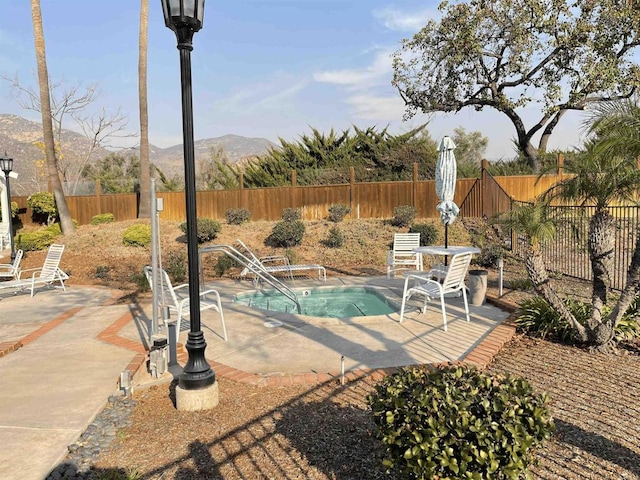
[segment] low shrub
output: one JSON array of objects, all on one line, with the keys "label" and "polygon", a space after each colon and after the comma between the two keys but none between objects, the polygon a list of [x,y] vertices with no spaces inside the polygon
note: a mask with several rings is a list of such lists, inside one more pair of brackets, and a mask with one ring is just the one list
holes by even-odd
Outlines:
[{"label": "low shrub", "polygon": [[290,222],[297,221],[301,220],[302,216],[301,210],[300,209],[292,208],[284,208],[282,214],[282,220],[286,222]]},{"label": "low shrub", "polygon": [[274,224],[271,234],[264,241],[265,245],[273,247],[293,247],[301,244],[305,231],[305,224],[300,220],[289,221],[283,220]]},{"label": "low shrub", "polygon": [[96,267],[96,268],[94,276],[97,280],[98,279],[108,280],[110,276],[109,275],[110,270],[111,272],[111,267],[109,266],[104,265],[100,265]]},{"label": "low shrub", "polygon": [[173,250],[168,252],[163,262],[163,266],[172,281],[178,283],[183,283],[187,277],[187,257],[184,251]]},{"label": "low shrub", "polygon": [[420,246],[426,246],[433,245],[436,241],[438,237],[438,229],[434,225],[430,224],[420,223],[412,224],[409,229],[409,233],[420,233]]},{"label": "low shrub", "polygon": [[501,259],[504,255],[504,249],[500,245],[494,244],[490,244],[482,247],[480,252],[477,256],[474,263],[481,266],[486,267],[497,267],[499,259]]},{"label": "low shrub", "polygon": [[368,398],[377,430],[377,436],[386,447],[383,463],[389,471],[394,470],[414,479],[518,479],[532,462],[532,450],[550,437],[555,427],[547,405],[547,394],[536,394],[525,379],[494,375],[464,366],[453,366],[430,370],[426,368],[405,368],[383,380]]},{"label": "low shrub", "polygon": [[112,223],[116,221],[115,218],[114,214],[110,213],[106,213],[102,214],[99,214],[92,217],[91,222],[92,225],[97,225],[101,224]]},{"label": "low shrub", "polygon": [[[567,343],[572,343],[574,338],[573,327],[566,322],[560,315],[543,297],[537,296],[521,301],[519,313],[515,321],[517,328],[521,331],[535,337],[548,338]],[[636,320],[637,313],[640,306],[636,298],[625,313],[615,330],[614,337],[616,341],[630,340],[640,338],[640,326]],[[572,299],[564,299],[565,303],[578,322],[585,326],[591,315],[592,306],[587,303]],[[603,318],[610,314],[613,305],[618,299],[612,296],[610,303],[604,306],[602,312]]]},{"label": "low shrub", "polygon": [[329,230],[328,235],[325,239],[321,240],[321,244],[329,248],[341,248],[344,244],[344,235],[337,227],[333,227]]},{"label": "low shrub", "polygon": [[36,223],[48,225],[53,222],[58,215],[57,205],[56,205],[54,196],[52,193],[43,191],[44,192],[36,192],[27,197],[27,206],[32,209],[32,220]]},{"label": "low shrub", "polygon": [[233,209],[227,209],[225,213],[225,218],[228,224],[235,225],[240,225],[248,221],[249,221],[251,214],[247,209],[243,208]]},{"label": "low shrub", "polygon": [[398,227],[407,227],[412,224],[417,214],[417,209],[413,206],[406,205],[402,206],[398,206],[394,208],[393,218],[391,220],[391,225]]},{"label": "low shrub", "polygon": [[214,268],[217,276],[222,277],[229,269],[236,268],[241,266],[239,262],[230,257],[226,255],[219,255]]},{"label": "low shrub", "polygon": [[138,246],[145,247],[151,244],[151,229],[150,225],[146,224],[136,224],[129,227],[124,231],[123,236],[123,244],[127,246]]},{"label": "low shrub", "polygon": [[332,204],[328,209],[328,214],[327,219],[332,222],[337,223],[341,222],[351,211],[350,207],[344,204]]},{"label": "low shrub", "polygon": [[[221,224],[217,220],[206,218],[197,218],[197,239],[198,243],[204,243],[208,241],[214,240],[218,235],[221,230]],[[179,227],[186,235],[187,232],[187,223],[183,222]]]},{"label": "low shrub", "polygon": [[[61,223],[57,222],[49,225],[50,226],[45,227],[46,230],[50,231],[56,235],[57,236],[58,236],[62,234]],[[76,229],[79,225],[77,220],[73,219],[72,222]]]},{"label": "low shrub", "polygon": [[58,235],[55,233],[45,228],[40,230],[21,233],[15,238],[15,247],[24,251],[35,251],[44,250],[54,243]]}]

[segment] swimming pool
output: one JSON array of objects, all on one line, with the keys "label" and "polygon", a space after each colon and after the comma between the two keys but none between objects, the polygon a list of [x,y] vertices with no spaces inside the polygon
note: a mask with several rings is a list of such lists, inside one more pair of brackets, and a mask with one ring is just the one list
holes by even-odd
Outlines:
[{"label": "swimming pool", "polygon": [[[320,287],[309,289],[294,289],[301,306],[301,314],[315,317],[338,318],[347,318],[369,316],[385,315],[397,312],[400,308],[397,304],[389,300],[382,292],[370,287]],[[294,302],[277,291],[256,291],[245,293],[240,293],[235,296],[234,302],[254,308],[272,311],[290,313],[298,313]]]}]

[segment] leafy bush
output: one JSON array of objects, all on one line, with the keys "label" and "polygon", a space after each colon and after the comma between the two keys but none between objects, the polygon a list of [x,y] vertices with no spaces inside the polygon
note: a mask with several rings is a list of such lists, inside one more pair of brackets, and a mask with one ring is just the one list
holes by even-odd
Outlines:
[{"label": "leafy bush", "polygon": [[[19,212],[19,208],[17,202],[12,201],[10,206],[11,210],[10,214],[13,221],[15,222],[18,214]],[[3,221],[2,215],[2,211],[0,209],[0,221]]]},{"label": "leafy bush", "polygon": [[325,246],[331,248],[341,248],[344,244],[344,236],[342,232],[336,227],[332,227],[329,231],[327,237],[320,242]]},{"label": "leafy bush", "polygon": [[32,218],[34,222],[48,225],[53,222],[58,215],[58,211],[53,194],[49,192],[37,192],[30,195],[27,199],[27,206],[32,209]]},{"label": "leafy bush", "polygon": [[92,225],[111,223],[115,222],[115,218],[114,214],[110,213],[106,213],[102,214],[99,214],[92,217],[91,222]]},{"label": "leafy bush", "polygon": [[168,252],[165,259],[164,258],[163,266],[172,281],[172,282],[181,283],[185,281],[187,276],[187,259],[185,251],[178,251],[174,250]]},{"label": "leafy bush", "polygon": [[393,218],[391,220],[391,225],[398,227],[407,227],[412,224],[417,214],[417,209],[413,206],[406,205],[402,206],[398,206],[394,208]]},{"label": "leafy bush", "polygon": [[438,237],[438,229],[434,225],[430,224],[419,223],[417,224],[413,224],[409,229],[409,233],[420,233],[420,245],[423,246],[433,245],[436,241]]},{"label": "leafy bush", "polygon": [[532,460],[532,450],[550,437],[554,427],[547,404],[546,394],[536,394],[526,380],[508,376],[497,376],[465,366],[452,366],[430,371],[426,368],[403,368],[399,373],[385,378],[368,398],[377,430],[377,437],[387,446],[383,463],[389,470],[399,471],[409,478],[422,479],[516,479],[526,471]]},{"label": "leafy bush", "polygon": [[27,232],[19,234],[16,239],[15,247],[24,251],[37,251],[46,249],[55,242],[57,235],[53,232],[47,229],[43,229],[35,231]]},{"label": "leafy bush", "polygon": [[[514,320],[518,329],[531,335],[542,338],[551,338],[568,344],[574,340],[573,327],[568,324],[553,307],[551,307],[543,297],[536,296],[521,302],[518,317]],[[640,326],[636,320],[639,306],[637,298],[625,313],[615,330],[614,337],[616,341],[630,340],[640,337]],[[591,315],[592,306],[587,303],[572,299],[565,299],[564,301],[570,311],[579,323],[586,324]],[[603,318],[611,313],[611,306],[617,299],[612,296],[610,304],[605,305],[602,312]]]},{"label": "leafy bush", "polygon": [[282,220],[286,222],[290,222],[297,221],[301,220],[302,216],[301,211],[300,209],[290,208],[284,208],[282,214]]},{"label": "leafy bush", "polygon": [[271,234],[264,241],[265,245],[273,247],[293,247],[301,244],[305,231],[305,224],[300,220],[288,221],[284,220],[274,224]]},{"label": "leafy bush", "polygon": [[228,224],[235,225],[240,225],[246,222],[250,219],[251,214],[247,209],[243,208],[236,209],[227,209],[225,213],[225,217]]},{"label": "leafy bush", "polygon": [[221,277],[230,269],[240,267],[240,263],[230,257],[226,255],[221,255],[217,257],[217,261],[215,265],[215,271],[217,276]]},{"label": "leafy bush", "polygon": [[346,215],[350,213],[351,209],[347,205],[343,204],[332,204],[328,209],[328,214],[327,219],[332,222],[337,223],[341,222],[345,217]]},{"label": "leafy bush", "polygon": [[[197,218],[197,239],[198,243],[202,243],[213,240],[216,238],[218,234],[221,230],[221,224],[217,220],[206,218]],[[186,235],[187,232],[187,223],[183,222],[179,227]]]},{"label": "leafy bush", "polygon": [[496,267],[500,258],[504,257],[504,252],[503,248],[499,245],[495,244],[488,244],[490,245],[482,246],[480,254],[476,257],[475,263],[481,266],[486,267]]},{"label": "leafy bush", "polygon": [[150,245],[151,241],[151,229],[150,225],[146,224],[136,224],[129,227],[124,231],[123,236],[123,244],[129,246],[140,246],[144,247]]},{"label": "leafy bush", "polygon": [[[57,222],[49,225],[50,226],[45,227],[45,230],[51,231],[53,233],[57,236],[61,235],[62,231],[61,226],[59,222]],[[78,221],[72,218],[72,222],[77,229],[78,226]]]}]

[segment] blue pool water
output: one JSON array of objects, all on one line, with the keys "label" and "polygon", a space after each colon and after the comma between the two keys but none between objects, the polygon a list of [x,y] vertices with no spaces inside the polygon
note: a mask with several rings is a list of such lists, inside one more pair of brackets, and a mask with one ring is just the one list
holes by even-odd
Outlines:
[{"label": "blue pool water", "polygon": [[[303,289],[295,291],[301,306],[302,314],[315,317],[344,318],[390,314],[398,311],[398,306],[391,302],[381,293],[373,289],[365,287],[336,287],[332,288]],[[279,312],[297,313],[295,304],[288,298],[276,291],[252,292],[236,295],[235,302],[255,308]]]}]

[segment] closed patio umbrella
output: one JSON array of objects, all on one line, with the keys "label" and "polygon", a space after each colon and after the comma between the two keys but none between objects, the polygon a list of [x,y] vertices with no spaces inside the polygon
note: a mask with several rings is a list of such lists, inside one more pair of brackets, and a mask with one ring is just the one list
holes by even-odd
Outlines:
[{"label": "closed patio umbrella", "polygon": [[435,184],[436,194],[441,202],[435,208],[440,212],[440,216],[445,228],[445,248],[448,247],[448,225],[454,221],[460,210],[453,200],[455,191],[457,172],[456,162],[454,153],[455,145],[452,139],[448,136],[444,136],[439,145],[439,153],[436,165],[435,176]]}]

